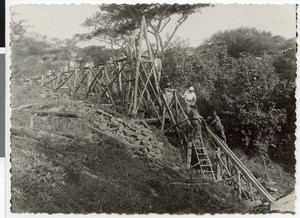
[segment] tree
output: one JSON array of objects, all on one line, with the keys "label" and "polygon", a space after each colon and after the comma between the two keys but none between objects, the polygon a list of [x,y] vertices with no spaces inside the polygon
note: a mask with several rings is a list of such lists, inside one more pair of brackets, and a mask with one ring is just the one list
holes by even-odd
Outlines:
[{"label": "tree", "polygon": [[91,45],[93,46],[89,46],[82,49],[82,51],[86,56],[90,56],[94,64],[94,65],[98,65],[107,62],[105,61],[109,61],[110,55],[110,53],[108,49],[107,49],[103,46],[95,46]]},{"label": "tree", "polygon": [[18,13],[12,13],[10,26],[11,32],[11,40],[16,40],[25,36],[26,31],[28,27],[30,27],[29,25],[25,25],[26,21],[27,20],[18,20],[15,18],[17,14]]},{"label": "tree", "polygon": [[295,135],[295,106],[296,48],[295,39],[287,40],[278,36],[248,28],[243,28],[215,34],[202,45],[194,49],[183,43],[172,44],[163,54],[164,62],[164,76],[181,91],[184,86],[193,85],[196,90],[198,109],[203,117],[210,116],[213,108],[217,110],[225,127],[228,144],[233,147],[243,148],[249,155],[260,155],[264,157],[269,156],[271,147],[277,147],[272,151],[274,158],[276,154],[285,164],[294,165]]},{"label": "tree", "polygon": [[[156,51],[163,51],[170,43],[178,29],[187,19],[192,13],[199,12],[201,8],[211,6],[210,4],[196,4],[192,5],[186,4],[181,5],[179,4],[143,4],[129,5],[125,4],[121,5],[113,4],[101,5],[99,7],[100,12],[95,13],[92,17],[86,19],[83,25],[95,29],[89,34],[85,36],[91,38],[100,36],[105,41],[109,40],[111,45],[120,39],[121,34],[125,34],[126,30],[133,30],[139,26],[143,16],[145,16],[148,26],[148,32],[153,35],[156,41]],[[166,41],[162,40],[161,33],[170,22],[172,18],[176,18],[175,27],[168,37]]]},{"label": "tree", "polygon": [[273,36],[271,32],[259,31],[254,28],[247,28],[241,27],[243,28],[239,28],[232,30],[228,30],[223,32],[219,32],[215,34],[208,40],[207,39],[207,44],[216,44],[226,46],[228,50],[228,54],[233,57],[236,58],[240,57],[243,53],[248,53],[257,56],[263,55],[266,51],[269,54],[275,54],[281,44],[284,43],[284,38],[277,35]]}]

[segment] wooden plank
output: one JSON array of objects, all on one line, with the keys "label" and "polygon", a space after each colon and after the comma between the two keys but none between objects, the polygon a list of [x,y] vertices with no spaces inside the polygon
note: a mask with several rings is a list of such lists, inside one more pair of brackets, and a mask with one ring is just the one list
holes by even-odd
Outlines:
[{"label": "wooden plank", "polygon": [[[220,163],[218,160],[216,163],[216,173],[217,181],[220,181],[222,179],[221,176],[221,168]],[[221,159],[220,152],[220,147],[219,149],[218,147],[217,152],[216,154],[217,158]]]}]

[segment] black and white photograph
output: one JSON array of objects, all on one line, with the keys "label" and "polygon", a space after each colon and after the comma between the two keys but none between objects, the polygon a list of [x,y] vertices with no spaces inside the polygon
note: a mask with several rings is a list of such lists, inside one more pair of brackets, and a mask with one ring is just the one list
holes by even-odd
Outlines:
[{"label": "black and white photograph", "polygon": [[295,214],[296,158],[295,154],[296,106],[295,96],[297,63],[296,56],[297,47],[296,40],[297,4],[213,4],[208,2],[195,4],[112,4],[15,4],[10,7],[10,87],[11,127],[8,131],[10,142],[10,212],[14,214],[173,214]]}]

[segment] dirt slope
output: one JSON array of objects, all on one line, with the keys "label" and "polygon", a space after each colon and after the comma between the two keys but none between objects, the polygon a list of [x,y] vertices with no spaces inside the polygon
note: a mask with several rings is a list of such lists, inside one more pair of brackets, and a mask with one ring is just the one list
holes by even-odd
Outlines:
[{"label": "dirt slope", "polygon": [[[138,122],[123,119],[101,112],[93,106],[79,101],[71,101],[67,99],[60,101],[45,101],[46,99],[36,99],[33,105],[26,106],[22,105],[15,107],[12,113],[12,152],[11,156],[12,166],[12,212],[79,213],[185,213],[240,213],[249,212],[249,209],[236,199],[229,189],[221,185],[202,180],[192,180],[187,173],[181,168],[182,162],[179,150],[170,145],[165,138],[154,129],[150,129]],[[42,116],[34,115],[39,111],[51,112],[49,116]],[[78,117],[64,117],[60,114],[76,113]]]}]

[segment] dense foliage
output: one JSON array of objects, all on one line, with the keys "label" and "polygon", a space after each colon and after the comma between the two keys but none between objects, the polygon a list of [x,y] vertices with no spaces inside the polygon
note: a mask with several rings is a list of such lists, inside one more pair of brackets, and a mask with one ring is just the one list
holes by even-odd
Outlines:
[{"label": "dense foliage", "polygon": [[211,116],[212,110],[216,109],[225,127],[228,143],[232,147],[241,147],[249,156],[260,155],[276,158],[280,162],[291,167],[295,166],[295,158],[294,154],[295,146],[295,96],[296,61],[295,57],[296,47],[295,40],[286,40],[281,37],[265,32],[260,32],[255,29],[245,28],[240,28],[235,30],[220,32],[214,35],[202,45],[197,48],[189,48],[187,43],[179,40],[174,43],[169,49],[164,52],[164,80],[170,82],[176,87],[180,87],[194,85],[198,98],[197,102],[200,113],[205,117]]}]

